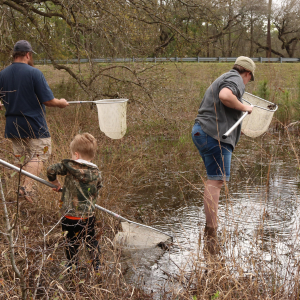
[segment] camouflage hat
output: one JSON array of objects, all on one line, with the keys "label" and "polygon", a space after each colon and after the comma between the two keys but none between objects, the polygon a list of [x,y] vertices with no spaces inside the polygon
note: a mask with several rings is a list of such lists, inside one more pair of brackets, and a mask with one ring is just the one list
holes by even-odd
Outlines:
[{"label": "camouflage hat", "polygon": [[28,41],[24,40],[19,40],[14,46],[14,47],[13,51],[16,52],[32,52],[36,54],[36,52],[34,52],[31,45]]},{"label": "camouflage hat", "polygon": [[252,59],[248,58],[250,57],[242,56],[241,56],[236,59],[235,64],[241,66],[247,70],[251,72],[251,81],[254,81],[254,73],[256,66]]}]

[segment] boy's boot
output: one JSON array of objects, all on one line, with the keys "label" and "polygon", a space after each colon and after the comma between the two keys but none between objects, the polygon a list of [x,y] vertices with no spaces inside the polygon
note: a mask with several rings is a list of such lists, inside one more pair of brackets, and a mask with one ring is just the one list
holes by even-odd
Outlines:
[{"label": "boy's boot", "polygon": [[69,260],[65,263],[63,267],[65,268],[64,273],[66,273],[67,274],[72,272],[73,271],[77,270],[78,266],[78,260],[76,259],[73,259]]},{"label": "boy's boot", "polygon": [[101,269],[101,265],[100,256],[101,252],[100,247],[98,241],[94,240],[93,243],[92,247],[88,247],[88,251],[91,259],[92,259],[92,264],[95,271],[99,271]]}]

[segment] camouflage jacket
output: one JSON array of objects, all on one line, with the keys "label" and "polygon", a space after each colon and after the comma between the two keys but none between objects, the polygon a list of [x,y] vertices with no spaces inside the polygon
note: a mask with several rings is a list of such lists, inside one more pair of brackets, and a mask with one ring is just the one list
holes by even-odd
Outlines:
[{"label": "camouflage jacket", "polygon": [[66,215],[85,218],[92,215],[95,209],[95,205],[98,195],[99,190],[101,187],[101,174],[96,165],[78,162],[74,160],[65,159],[60,163],[51,165],[47,170],[47,176],[49,181],[55,181],[57,175],[66,176],[62,191],[61,204],[61,214]]}]

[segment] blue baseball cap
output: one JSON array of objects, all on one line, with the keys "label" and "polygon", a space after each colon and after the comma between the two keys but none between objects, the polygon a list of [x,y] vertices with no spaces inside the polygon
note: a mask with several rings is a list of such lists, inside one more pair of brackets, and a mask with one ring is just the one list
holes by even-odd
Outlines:
[{"label": "blue baseball cap", "polygon": [[24,40],[19,40],[14,46],[14,47],[13,51],[16,52],[18,51],[23,52],[32,52],[36,54],[35,50],[34,52],[31,45],[28,41]]}]

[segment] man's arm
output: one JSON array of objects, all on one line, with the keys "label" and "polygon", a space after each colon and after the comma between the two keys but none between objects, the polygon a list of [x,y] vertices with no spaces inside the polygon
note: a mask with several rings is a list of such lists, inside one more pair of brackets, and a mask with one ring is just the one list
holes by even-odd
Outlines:
[{"label": "man's arm", "polygon": [[230,108],[235,109],[240,111],[244,111],[250,113],[252,112],[252,106],[246,105],[245,105],[239,101],[229,88],[224,88],[220,91],[219,96],[219,97],[222,103],[226,106]]},{"label": "man's arm", "polygon": [[70,104],[63,98],[59,99],[55,98],[54,99],[44,102],[43,104],[48,107],[55,107],[64,108]]}]

